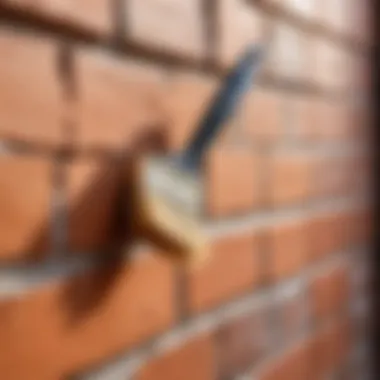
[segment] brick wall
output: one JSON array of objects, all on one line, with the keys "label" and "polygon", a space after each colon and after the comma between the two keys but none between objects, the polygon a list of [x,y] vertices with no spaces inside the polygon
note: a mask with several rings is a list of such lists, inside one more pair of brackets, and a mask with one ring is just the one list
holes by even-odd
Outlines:
[{"label": "brick wall", "polygon": [[[356,0],[293,1],[193,0],[55,1],[1,0],[0,11],[0,377],[7,380],[128,379],[140,380],[281,379],[369,379],[370,297],[371,178],[369,85],[370,1]],[[128,233],[128,164],[152,149],[170,151],[182,147],[234,60],[249,41],[271,42],[263,71],[236,118],[210,152],[205,168],[205,231],[213,242],[210,257],[203,267],[191,271],[171,261],[164,252]]]}]

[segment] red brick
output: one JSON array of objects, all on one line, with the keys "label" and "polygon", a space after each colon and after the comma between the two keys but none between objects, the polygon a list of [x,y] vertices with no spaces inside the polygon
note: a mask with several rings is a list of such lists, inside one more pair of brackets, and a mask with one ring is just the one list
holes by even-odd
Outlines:
[{"label": "red brick", "polygon": [[336,251],[344,251],[350,248],[349,237],[349,225],[350,221],[349,216],[350,216],[349,212],[346,210],[336,214],[333,224],[332,230],[336,235]]},{"label": "red brick", "polygon": [[315,41],[315,58],[313,70],[316,74],[316,78],[317,84],[324,88],[324,90],[332,92],[341,92],[347,89],[350,76],[350,65],[345,59],[344,53],[341,46],[335,44],[329,40],[319,39]]},{"label": "red brick", "polygon": [[349,28],[349,33],[351,37],[360,42],[367,43],[367,44],[372,42],[371,34],[373,33],[374,27],[372,23],[372,13],[371,15],[372,6],[369,1],[363,0],[351,0],[349,6],[349,25],[355,25],[355,28]]},{"label": "red brick", "polygon": [[316,319],[319,321],[335,316],[343,311],[347,305],[349,294],[349,280],[347,270],[343,267],[338,267],[329,273],[319,276],[313,283],[311,289],[313,303],[313,307]]},{"label": "red brick", "polygon": [[323,131],[326,127],[325,128],[327,116],[326,109],[327,107],[325,106],[326,102],[325,100],[319,97],[313,97],[310,109],[309,118],[311,133],[314,140],[320,142],[321,138],[321,127]]},{"label": "red brick", "polygon": [[75,112],[76,123],[72,131],[72,141],[80,147],[99,149],[119,149],[129,147],[134,143],[151,138],[156,135],[162,129],[165,118],[165,109],[160,103],[160,98],[163,94],[162,81],[162,71],[137,61],[121,61],[89,50],[79,52],[76,57],[75,64],[77,79],[77,100]]},{"label": "red brick", "polygon": [[126,19],[127,31],[126,38],[131,41],[145,47],[170,53],[195,58],[204,57],[206,45],[205,47],[204,28],[202,10],[202,2],[198,0],[187,2],[172,0],[130,0],[127,5]]},{"label": "red brick", "polygon": [[347,360],[348,352],[350,345],[350,327],[347,320],[343,318],[343,320],[335,322],[331,325],[322,329],[318,334],[315,359],[318,364],[318,371],[322,374],[328,373],[342,366],[345,360]]},{"label": "red brick", "polygon": [[372,185],[373,181],[372,172],[372,160],[368,154],[359,153],[351,156],[347,158],[348,162],[349,169],[348,178],[349,191],[349,195],[354,196],[360,196],[364,199],[370,200],[373,193],[373,189]]},{"label": "red brick", "polygon": [[255,208],[261,205],[262,198],[261,187],[261,178],[262,164],[261,157],[248,148],[236,145],[237,146],[218,146],[211,151],[208,159],[205,176],[205,197],[206,205],[209,215],[215,217],[219,217],[246,213],[247,215]]},{"label": "red brick", "polygon": [[331,86],[330,82],[331,78],[331,74],[329,74],[329,70],[326,70],[327,63],[326,62],[328,55],[329,51],[328,46],[325,41],[320,38],[315,37],[313,41],[314,46],[315,62],[314,66],[316,74],[315,73],[314,81],[317,86],[326,90],[330,90],[329,86]]},{"label": "red brick", "polygon": [[[277,9],[275,10],[281,9],[282,11],[283,7],[283,0],[266,0],[263,2],[265,6],[266,5],[267,5],[271,7],[271,9]],[[275,8],[272,8],[273,7]]]},{"label": "red brick", "polygon": [[313,193],[317,199],[322,199],[331,196],[331,186],[332,182],[336,180],[335,173],[336,175],[336,165],[334,165],[335,161],[331,157],[327,157],[325,154],[321,156],[315,157],[314,161],[313,170]]},{"label": "red brick", "polygon": [[351,192],[353,188],[351,182],[351,178],[353,169],[351,165],[350,159],[347,157],[340,157],[335,160],[334,165],[334,169],[335,173],[334,173],[337,178],[334,181],[331,176],[330,182],[331,180],[330,186],[331,185],[332,194],[336,196],[350,196]]},{"label": "red brick", "polygon": [[284,96],[281,92],[268,89],[256,88],[249,95],[246,103],[243,107],[243,113],[245,120],[246,129],[248,133],[252,138],[254,143],[258,144],[273,143],[278,141],[284,135],[283,121],[285,108]]},{"label": "red brick", "polygon": [[346,52],[346,55],[347,65],[349,69],[350,76],[348,79],[348,90],[352,92],[353,93],[358,90],[355,88],[357,84],[355,74],[355,66],[357,62],[358,58],[358,56],[350,53],[351,52]]},{"label": "red brick", "polygon": [[374,231],[374,220],[373,216],[372,211],[364,209],[359,209],[353,211],[348,217],[348,237],[349,243],[353,246],[363,245],[366,241],[367,243],[373,235]]},{"label": "red brick", "polygon": [[315,0],[308,0],[304,1],[294,0],[286,0],[282,2],[284,3],[284,5],[292,12],[297,15],[310,20],[311,19],[315,18],[315,14],[317,9],[317,1]]},{"label": "red brick", "polygon": [[64,169],[67,180],[67,194],[68,232],[68,248],[73,251],[99,251],[109,245],[115,237],[115,215],[119,210],[120,205],[116,204],[120,182],[122,180],[121,171],[115,162],[97,162],[94,160],[80,160],[70,164]]},{"label": "red brick", "polygon": [[314,112],[318,113],[316,116],[318,122],[315,126],[316,128],[315,133],[316,139],[323,141],[343,143],[350,137],[350,111],[348,106],[342,102],[330,100],[322,100],[322,98]]},{"label": "red brick", "polygon": [[215,352],[212,337],[208,335],[196,337],[186,342],[181,346],[157,357],[147,363],[136,377],[136,380],[176,380],[180,379],[187,380],[207,380],[215,378]]},{"label": "red brick", "polygon": [[358,228],[359,241],[368,242],[370,242],[374,235],[375,231],[375,221],[374,214],[372,209],[367,209],[363,208],[359,213],[359,221],[358,225],[359,229]]},{"label": "red brick", "polygon": [[298,128],[294,132],[296,137],[307,140],[312,143],[330,142],[341,143],[341,139],[347,137],[348,127],[347,120],[345,119],[348,115],[347,109],[344,109],[344,104],[318,96],[310,96],[301,95],[297,96],[289,97],[292,102],[293,119]]},{"label": "red brick", "polygon": [[169,145],[176,150],[183,148],[198,126],[208,109],[216,91],[217,91],[219,86],[217,82],[210,77],[189,73],[172,73],[166,82],[164,103],[167,110],[167,118],[169,125]]},{"label": "red brick", "polygon": [[327,327],[323,326],[313,333],[314,345],[314,351],[313,349],[315,368],[315,380],[319,380],[325,376],[327,371],[324,358],[326,347],[326,328]]},{"label": "red brick", "polygon": [[352,169],[349,164],[349,160],[345,157],[341,156],[329,156],[326,155],[316,158],[314,177],[315,179],[315,193],[317,197],[322,198],[341,197],[346,195],[350,191],[349,180]]},{"label": "red brick", "polygon": [[99,32],[107,32],[111,30],[112,14],[111,2],[102,0],[67,0],[63,2],[56,0],[41,0],[37,2],[30,0],[6,0],[3,2],[17,10],[24,11],[40,16],[51,21],[57,22],[68,25],[82,28],[87,30]]},{"label": "red brick", "polygon": [[51,222],[50,207],[52,188],[51,177],[53,173],[52,164],[47,159],[13,156],[0,156],[0,170],[1,174],[0,185],[0,228],[1,232],[0,245],[0,260],[17,260],[41,255],[46,252],[50,239]]},{"label": "red brick", "polygon": [[330,100],[319,99],[314,110],[314,120],[316,121],[314,125],[315,129],[314,133],[315,137],[318,141],[324,141],[340,143],[344,143],[350,136],[350,111],[348,106],[342,102]]},{"label": "red brick", "polygon": [[305,380],[314,379],[313,366],[313,357],[312,346],[310,342],[306,340],[296,347],[287,351],[279,357],[275,359],[275,361],[267,366],[258,377],[259,380],[281,380],[290,379]]},{"label": "red brick", "polygon": [[365,301],[368,305],[366,310],[367,310],[366,314],[360,316],[355,318],[351,319],[350,324],[350,337],[352,337],[353,342],[357,342],[361,340],[363,342],[368,341],[368,339],[371,335],[373,330],[374,323],[376,323],[372,313],[371,314],[370,308],[372,307],[371,300],[370,301],[371,296],[367,292],[361,296],[365,297]]},{"label": "red brick", "polygon": [[301,30],[298,37],[300,41],[299,43],[302,54],[300,58],[301,64],[301,70],[298,77],[305,85],[310,86],[314,86],[317,84],[316,80],[315,69],[316,53],[317,55],[316,46],[316,35],[310,32],[303,31]]},{"label": "red brick", "polygon": [[316,115],[315,108],[317,103],[315,97],[302,94],[303,95],[291,94],[285,94],[286,98],[286,110],[291,109],[290,126],[290,136],[298,141],[302,142],[313,143],[316,137],[316,127],[315,129]]},{"label": "red brick", "polygon": [[173,300],[174,294],[173,269],[166,261],[149,256],[137,257],[132,263],[114,262],[88,273],[77,275],[73,278],[63,278],[40,287],[18,298],[4,299],[0,302],[0,334],[4,343],[0,347],[0,368],[4,377],[10,379],[57,379],[85,369],[110,358],[170,326],[174,319]]},{"label": "red brick", "polygon": [[354,141],[363,142],[369,144],[371,143],[373,136],[373,116],[371,112],[370,108],[364,105],[353,105],[348,109],[350,120],[350,129],[349,127],[350,134],[350,138]]},{"label": "red brick", "polygon": [[324,364],[324,359],[323,355],[325,354],[326,336],[326,328],[320,328],[315,331],[308,337],[309,347],[310,352],[312,356],[312,359],[310,367],[312,371],[312,375],[309,379],[315,380],[319,380],[323,379],[326,375],[326,367]]},{"label": "red brick", "polygon": [[218,35],[217,55],[218,61],[224,66],[231,66],[239,57],[243,52],[246,47],[253,43],[260,43],[263,39],[265,32],[265,21],[262,12],[255,5],[238,0],[219,0],[217,3],[217,37]]},{"label": "red brick", "polygon": [[351,72],[351,76],[350,81],[352,90],[356,93],[360,94],[359,96],[363,98],[371,91],[372,80],[371,78],[372,74],[371,69],[371,63],[367,56],[354,55],[356,56],[351,56],[350,67]]},{"label": "red brick", "polygon": [[335,174],[338,178],[331,183],[335,183],[333,190],[335,189],[334,195],[339,196],[337,195],[350,196],[355,188],[355,186],[352,186],[352,181],[351,179],[353,171],[355,170],[351,163],[350,157],[343,156],[345,157],[340,157],[336,159],[334,164],[335,168]]},{"label": "red brick", "polygon": [[341,86],[343,91],[351,91],[352,87],[352,76],[353,66],[352,59],[354,56],[351,51],[348,50],[343,47],[339,47],[341,48],[337,50],[340,62],[342,66],[342,71],[340,76],[339,77],[339,85]]},{"label": "red brick", "polygon": [[318,176],[321,172],[327,176],[327,175],[323,170],[326,164],[326,159],[316,154],[311,154],[309,159],[310,185],[310,189],[309,198],[311,202],[317,201],[323,198],[326,195],[322,192],[325,191],[325,184]]},{"label": "red brick", "polygon": [[348,219],[347,223],[347,227],[348,241],[351,246],[353,246],[359,243],[359,236],[358,229],[359,231],[358,224],[358,220],[361,219],[357,217],[357,213],[353,210],[349,212],[348,211],[347,219]]},{"label": "red brick", "polygon": [[311,221],[311,248],[310,255],[313,260],[319,259],[341,251],[346,247],[348,242],[347,233],[348,214],[334,213],[333,212],[317,216]]},{"label": "red brick", "polygon": [[286,206],[303,203],[309,199],[311,192],[311,177],[310,172],[311,160],[303,154],[279,153],[272,156],[268,165],[266,198],[267,197],[268,204],[274,207],[282,206]]},{"label": "red brick", "polygon": [[266,263],[267,267],[268,280],[273,281],[281,280],[287,277],[294,275],[307,265],[309,244],[309,224],[305,221],[292,221],[270,227],[265,232],[265,236],[268,250]]},{"label": "red brick", "polygon": [[58,143],[62,141],[61,120],[62,109],[58,79],[55,67],[57,55],[57,49],[50,40],[39,38],[13,31],[1,30],[0,35],[0,55],[7,58],[0,61],[0,138],[13,139],[37,143]]},{"label": "red brick", "polygon": [[303,293],[298,291],[291,295],[285,295],[274,305],[275,311],[274,313],[281,336],[278,337],[280,342],[282,338],[285,343],[290,342],[298,338],[305,328],[306,322],[308,315],[306,311],[308,306],[307,301],[303,295]]},{"label": "red brick", "polygon": [[188,299],[190,312],[195,313],[217,306],[222,303],[232,299],[252,290],[261,280],[259,249],[259,237],[252,232],[220,238],[214,242],[207,262],[201,267],[188,273]]},{"label": "red brick", "polygon": [[222,378],[231,379],[243,372],[263,356],[266,344],[266,340],[269,336],[269,332],[265,325],[264,314],[259,311],[250,312],[221,326],[218,333],[219,367],[219,376]]},{"label": "red brick", "polygon": [[272,29],[272,38],[270,51],[266,61],[266,65],[269,73],[276,76],[283,78],[297,81],[301,80],[301,81],[310,79],[309,73],[312,68],[310,66],[310,55],[312,51],[309,48],[307,41],[308,36],[302,30],[298,30],[290,25],[276,19],[274,19]]},{"label": "red brick", "polygon": [[347,26],[350,5],[348,4],[346,0],[333,0],[331,1],[324,1],[323,4],[322,9],[324,20],[325,25],[333,30],[337,31],[344,34],[347,30]]}]

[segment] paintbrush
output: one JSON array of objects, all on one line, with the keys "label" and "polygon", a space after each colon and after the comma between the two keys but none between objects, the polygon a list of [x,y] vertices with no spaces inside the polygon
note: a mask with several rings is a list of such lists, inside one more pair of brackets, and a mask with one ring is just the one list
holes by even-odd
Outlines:
[{"label": "paintbrush", "polygon": [[143,160],[138,172],[137,200],[138,204],[136,220],[140,232],[150,240],[159,245],[167,253],[186,262],[197,262],[204,257],[208,247],[207,238],[202,230],[204,184],[202,180],[202,166],[207,150],[239,108],[243,98],[252,85],[256,74],[262,61],[263,49],[258,46],[250,46],[224,80],[221,89],[217,93],[204,117],[183,150],[175,155],[163,156],[151,156]]}]

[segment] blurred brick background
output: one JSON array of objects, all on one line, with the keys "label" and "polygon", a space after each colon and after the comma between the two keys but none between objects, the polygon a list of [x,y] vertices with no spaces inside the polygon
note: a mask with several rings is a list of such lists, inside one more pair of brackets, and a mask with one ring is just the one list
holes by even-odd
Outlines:
[{"label": "blurred brick background", "polygon": [[[184,380],[238,379],[277,380],[367,379],[371,377],[369,360],[371,263],[369,259],[372,224],[371,173],[370,51],[371,45],[370,1],[360,0],[208,0],[64,0],[0,0],[0,377],[5,380],[89,379]],[[205,229],[213,241],[211,257],[203,267],[193,272],[178,266],[145,242],[138,242],[120,227],[123,210],[128,214],[127,200],[119,199],[128,173],[123,155],[134,161],[147,150],[158,149],[169,151],[181,148],[202,116],[225,73],[249,42],[270,44],[264,68],[238,114],[214,146],[205,165]],[[121,253],[114,247],[127,242],[133,243]]]}]

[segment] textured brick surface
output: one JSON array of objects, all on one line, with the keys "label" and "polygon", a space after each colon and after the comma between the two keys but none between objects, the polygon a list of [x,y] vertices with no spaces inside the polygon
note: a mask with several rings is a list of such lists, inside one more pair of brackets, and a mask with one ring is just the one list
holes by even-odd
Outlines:
[{"label": "textured brick surface", "polygon": [[260,271],[259,238],[252,232],[218,239],[213,245],[210,257],[203,267],[190,273],[188,280],[188,286],[189,307],[192,312],[198,312],[218,305],[236,296],[242,295],[252,290],[259,282],[262,274]]},{"label": "textured brick surface", "polygon": [[199,0],[188,2],[180,2],[173,0],[149,0],[145,1],[133,0],[126,2],[125,8],[126,30],[125,37],[145,47],[171,53],[180,56],[199,58],[205,55],[205,43],[204,32],[205,26],[203,22],[202,6],[202,2]]},{"label": "textured brick surface", "polygon": [[348,227],[349,231],[349,240],[351,244],[362,244],[372,237],[374,232],[374,218],[372,210],[360,209],[354,211],[350,216]]},{"label": "textured brick surface", "polygon": [[247,135],[251,137],[254,143],[259,145],[278,142],[284,135],[284,127],[282,123],[285,113],[285,109],[284,94],[280,92],[258,87],[250,94],[245,104],[244,104],[242,113],[246,124]]},{"label": "textured brick surface", "polygon": [[177,150],[185,147],[194,132],[205,114],[209,108],[217,90],[219,89],[219,85],[213,78],[189,72],[173,72],[165,83],[165,96],[164,103],[166,111],[166,119],[168,123],[170,146]]},{"label": "textured brick surface", "polygon": [[345,56],[341,47],[336,45],[329,40],[323,39],[321,38],[316,41],[315,51],[314,72],[316,73],[318,84],[328,91],[337,93],[337,92],[341,93],[347,89],[347,81],[349,80],[350,70],[350,66],[349,61],[345,60]]},{"label": "textured brick surface", "polygon": [[287,352],[282,356],[274,360],[273,364],[269,365],[258,378],[261,380],[294,379],[306,380],[312,378],[313,374],[312,369],[312,364],[313,358],[311,348],[312,347],[309,342],[303,342],[301,346],[295,348]]},{"label": "textured brick surface", "polygon": [[0,256],[1,260],[15,260],[39,256],[48,249],[50,238],[51,221],[50,206],[52,198],[52,183],[53,165],[49,160],[29,157],[14,157],[0,156],[0,170],[1,174],[0,185]]},{"label": "textured brick surface", "polygon": [[317,260],[321,258],[341,251],[345,247],[347,240],[347,235],[344,228],[348,226],[344,224],[345,220],[345,217],[338,213],[331,213],[318,216],[311,221],[310,235],[310,257]]},{"label": "textured brick surface", "polygon": [[323,22],[331,28],[336,30],[340,32],[344,32],[347,27],[347,24],[349,12],[349,8],[346,2],[342,0],[335,0],[331,1],[324,1],[323,6],[322,15],[323,13]]},{"label": "textured brick surface", "polygon": [[64,2],[55,0],[52,1],[44,0],[36,2],[32,0],[5,0],[2,2],[17,10],[19,10],[39,16],[45,19],[93,32],[102,33],[111,31],[112,27],[112,9],[110,1],[102,0],[91,1],[87,0],[69,0]]},{"label": "textured brick surface", "polygon": [[117,203],[119,195],[121,176],[121,169],[112,161],[103,163],[90,160],[79,160],[66,166],[63,170],[66,177],[67,185],[66,191],[67,203],[68,240],[67,245],[70,250],[75,251],[90,252],[111,245],[116,234],[115,227],[118,210],[122,206]]},{"label": "textured brick surface", "polygon": [[62,133],[61,116],[62,108],[60,87],[55,66],[58,54],[58,50],[53,41],[49,39],[37,38],[22,32],[14,31],[0,30],[0,55],[8,58],[0,61],[0,138],[13,139],[37,143],[62,143]]},{"label": "textured brick surface", "polygon": [[262,181],[263,163],[259,155],[246,148],[238,146],[226,146],[212,151],[208,160],[206,171],[205,190],[206,205],[209,215],[214,217],[232,215],[237,215],[251,212],[261,204],[263,196],[260,185]]},{"label": "textured brick surface", "polygon": [[355,0],[357,1],[352,1],[351,11],[350,13],[351,21],[358,25],[358,28],[355,28],[355,30],[350,29],[350,33],[353,33],[356,38],[360,41],[366,43],[370,43],[373,41],[373,37],[374,28],[370,2],[367,0],[363,1],[359,1]]},{"label": "textured brick surface", "polygon": [[[365,379],[370,373],[368,343],[371,336],[371,280],[370,240],[376,231],[373,217],[372,126],[370,87],[373,81],[369,63],[372,12],[368,0],[190,0],[77,0],[0,0],[0,221],[0,379],[12,380],[103,379],[172,380],[230,380],[234,379],[279,380]],[[186,147],[223,84],[223,78],[246,46],[253,43],[266,45],[263,64],[246,95],[206,154],[199,174],[202,190],[200,227],[210,245],[198,254],[206,259],[196,268],[168,261],[168,253],[151,246],[131,228],[136,209],[131,186],[141,159],[156,153],[174,155]]]},{"label": "textured brick surface", "polygon": [[307,0],[303,1],[295,0],[285,0],[282,4],[286,5],[289,10],[302,17],[309,19],[314,19],[316,16],[318,5],[316,0]]},{"label": "textured brick surface", "polygon": [[334,100],[319,99],[319,102],[317,106],[314,110],[317,121],[315,132],[316,139],[323,141],[338,143],[348,139],[350,130],[350,118],[349,109],[346,102],[332,101]]},{"label": "textured brick surface", "polygon": [[186,380],[195,379],[206,380],[215,378],[215,352],[211,336],[201,336],[193,339],[182,346],[172,350],[160,357],[155,358],[145,366],[145,367],[137,376],[137,380],[154,380],[158,378],[167,379],[182,379]]},{"label": "textured brick surface", "polygon": [[277,339],[274,340],[279,344],[286,344],[293,341],[300,336],[306,329],[309,324],[310,306],[303,290],[303,286],[300,285],[290,291],[284,288],[282,293],[279,292],[277,300],[270,305],[274,317],[274,321],[277,331],[276,333]]},{"label": "textured brick surface", "polygon": [[318,334],[316,346],[316,358],[318,365],[318,372],[325,373],[329,373],[343,364],[344,360],[347,360],[348,350],[349,346],[350,332],[348,322],[344,320],[336,322],[328,327],[323,328]]},{"label": "textured brick surface", "polygon": [[339,267],[328,273],[324,274],[316,279],[312,285],[311,293],[312,292],[315,318],[319,321],[338,315],[338,313],[342,313],[347,307],[349,296],[349,281],[347,272],[344,267]]},{"label": "textured brick surface", "polygon": [[159,103],[159,96],[162,92],[160,70],[152,66],[144,64],[138,61],[124,61],[115,59],[94,51],[82,51],[75,58],[75,66],[77,78],[76,82],[75,107],[73,111],[76,122],[71,131],[71,141],[82,147],[87,147],[95,149],[111,149],[132,148],[132,143],[136,144],[141,140],[151,138],[162,126],[165,110]]},{"label": "textured brick surface", "polygon": [[[10,379],[27,378],[53,379],[80,370],[111,357],[168,327],[174,321],[173,300],[173,274],[170,264],[162,260],[147,256],[138,259],[132,263],[113,262],[92,272],[44,285],[19,298],[0,301],[0,325],[2,340],[7,343],[0,347],[0,369],[3,376]],[[154,288],[154,292],[146,286],[147,282]],[[22,366],[16,365],[22,361]],[[24,343],[20,345],[20,338]]]},{"label": "textured brick surface", "polygon": [[308,259],[309,237],[309,226],[307,222],[303,221],[293,221],[270,227],[265,233],[267,252],[267,256],[266,260],[268,280],[273,281],[280,280],[293,275],[300,271],[306,266]]},{"label": "textured brick surface", "polygon": [[262,358],[265,351],[266,343],[269,333],[265,324],[265,317],[261,310],[258,310],[244,315],[242,317],[235,319],[229,323],[222,325],[218,333],[219,341],[219,375],[223,378],[232,378],[245,370],[255,362]]},{"label": "textured brick surface", "polygon": [[299,143],[306,143],[310,144],[315,142],[321,126],[317,118],[319,115],[316,108],[318,107],[318,98],[312,95],[296,94],[291,95],[284,93],[285,103],[285,108],[288,112],[286,114],[288,122],[288,128],[286,128],[287,133],[293,139]]},{"label": "textured brick surface", "polygon": [[236,0],[222,0],[217,2],[216,1],[217,13],[216,33],[217,57],[221,64],[228,67],[232,65],[248,45],[261,43],[264,39],[267,26],[267,22],[259,8],[244,1]]},{"label": "textured brick surface", "polygon": [[315,180],[314,189],[316,197],[320,199],[324,199],[331,197],[348,196],[353,189],[350,182],[351,168],[350,160],[346,157],[332,156],[323,155],[316,158],[314,167],[315,173]]},{"label": "textured brick surface", "polygon": [[272,19],[271,44],[268,58],[267,59],[268,70],[275,75],[283,78],[297,81],[301,80],[305,80],[310,69],[310,63],[308,55],[310,53],[307,46],[307,42],[305,33],[292,27],[291,25],[276,19]]},{"label": "textured brick surface", "polygon": [[267,176],[267,190],[266,195],[268,199],[267,201],[272,207],[286,206],[305,203],[308,199],[311,191],[311,178],[310,171],[311,161],[309,157],[301,154],[293,154],[282,153],[273,155],[269,160]]}]

